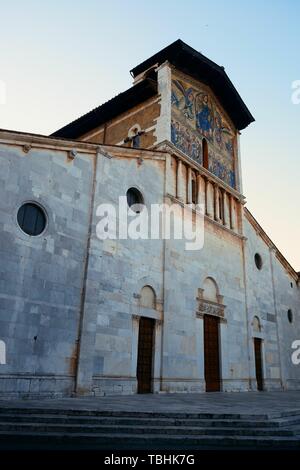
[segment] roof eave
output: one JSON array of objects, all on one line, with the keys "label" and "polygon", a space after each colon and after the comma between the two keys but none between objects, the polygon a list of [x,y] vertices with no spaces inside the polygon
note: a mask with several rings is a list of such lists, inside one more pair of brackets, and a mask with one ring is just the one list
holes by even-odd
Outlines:
[{"label": "roof eave", "polygon": [[224,67],[218,65],[182,41],[178,40],[173,43],[151,57],[131,70],[131,74],[135,77],[155,63],[162,63],[168,60],[173,65],[184,72],[203,82],[209,84],[226,110],[227,108],[234,124],[238,130],[242,130],[255,120],[225,71]]}]

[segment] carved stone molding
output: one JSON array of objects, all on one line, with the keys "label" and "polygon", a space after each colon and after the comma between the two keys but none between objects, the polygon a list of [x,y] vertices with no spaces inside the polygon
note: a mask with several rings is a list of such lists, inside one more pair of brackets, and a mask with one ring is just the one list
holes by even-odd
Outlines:
[{"label": "carved stone molding", "polygon": [[204,289],[200,288],[198,288],[198,291],[197,300],[200,301],[203,299]]},{"label": "carved stone molding", "polygon": [[[217,303],[212,301],[206,300],[200,297],[197,298],[198,302],[198,310],[197,308],[196,314],[197,318],[203,318],[204,315],[210,315],[219,317],[220,319],[224,319],[224,311],[226,307],[225,305],[221,303]],[[218,296],[218,300],[223,300],[223,296]]]},{"label": "carved stone molding", "polygon": [[112,155],[111,155],[105,151],[105,150],[100,147],[97,147],[97,156],[103,156],[109,159],[112,159]]},{"label": "carved stone molding", "polygon": [[139,321],[141,317],[139,315],[135,314],[133,314],[132,317],[133,321],[139,322]]},{"label": "carved stone molding", "polygon": [[220,323],[224,323],[225,324],[227,323],[227,319],[224,317],[217,315],[216,315],[212,313],[208,313],[204,312],[206,313],[200,311],[196,311],[196,317],[203,320],[204,316],[208,314],[208,315],[217,316],[219,319]]},{"label": "carved stone molding", "polygon": [[158,326],[162,326],[163,322],[163,320],[161,319],[156,319],[156,323]]},{"label": "carved stone molding", "polygon": [[30,144],[25,144],[23,147],[23,152],[25,153],[29,153],[32,147]]},{"label": "carved stone molding", "polygon": [[71,160],[75,160],[73,159],[77,156],[77,152],[76,149],[71,149],[68,153],[68,159]]}]

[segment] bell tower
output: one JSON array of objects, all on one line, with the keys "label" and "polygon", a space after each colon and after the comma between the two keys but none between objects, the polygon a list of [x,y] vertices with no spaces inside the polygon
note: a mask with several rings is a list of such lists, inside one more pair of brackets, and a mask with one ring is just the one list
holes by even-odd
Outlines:
[{"label": "bell tower", "polygon": [[160,97],[160,115],[157,121],[155,134],[157,143],[168,142],[181,153],[207,170],[224,183],[241,194],[242,188],[240,164],[239,137],[240,131],[253,121],[253,117],[225,72],[224,68],[216,64],[180,40],[172,44],[145,61],[131,71],[136,84],[155,71],[157,72],[158,93]]}]

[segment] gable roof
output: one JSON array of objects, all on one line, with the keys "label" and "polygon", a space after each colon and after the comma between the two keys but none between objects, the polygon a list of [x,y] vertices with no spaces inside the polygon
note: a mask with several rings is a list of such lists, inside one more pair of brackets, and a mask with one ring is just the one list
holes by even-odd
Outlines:
[{"label": "gable roof", "polygon": [[[233,123],[238,130],[242,130],[255,120],[227,75],[223,67],[218,65],[179,39],[140,64],[131,70],[131,74],[136,77],[157,64],[159,65],[167,61],[183,72],[206,84],[211,88],[230,117]],[[119,94],[110,100],[51,134],[52,136],[65,138],[76,139],[116,117],[157,94],[157,76],[153,71],[148,74],[146,78],[122,93]]]},{"label": "gable roof", "polygon": [[122,113],[143,102],[157,94],[157,82],[151,78],[146,78],[146,79],[123,92],[84,115],[51,134],[51,136],[64,138],[75,139],[98,127],[116,117]]},{"label": "gable roof", "polygon": [[275,253],[277,258],[289,274],[293,277],[296,282],[299,282],[300,273],[297,273],[273,242],[258,222],[250,211],[244,206],[244,214],[249,222],[269,248],[273,249]]},{"label": "gable roof", "polygon": [[179,39],[173,43],[135,67],[130,71],[134,78],[156,64],[159,65],[166,61],[168,61],[178,69],[209,86],[217,97],[222,105],[229,115],[237,129],[242,130],[255,120],[226,73],[224,67],[218,65]]}]

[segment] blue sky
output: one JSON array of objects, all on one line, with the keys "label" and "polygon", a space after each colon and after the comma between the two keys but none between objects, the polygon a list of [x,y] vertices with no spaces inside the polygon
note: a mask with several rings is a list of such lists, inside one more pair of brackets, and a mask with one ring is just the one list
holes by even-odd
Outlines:
[{"label": "blue sky", "polygon": [[231,0],[210,2],[199,0],[172,1],[166,0],[138,1],[54,0],[41,2],[36,0],[2,2],[0,36],[1,46],[0,80],[6,84],[7,92],[6,105],[0,105],[0,127],[45,134],[51,132],[129,87],[132,81],[128,70],[179,37],[225,68],[228,74],[257,121],[242,132],[241,145],[244,191],[248,207],[296,270],[300,270],[300,252],[299,248],[300,220],[298,207],[300,166],[299,159],[300,105],[291,104],[292,82],[300,79],[300,26],[300,0],[235,1]]}]

